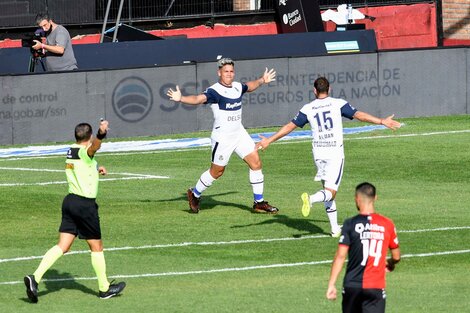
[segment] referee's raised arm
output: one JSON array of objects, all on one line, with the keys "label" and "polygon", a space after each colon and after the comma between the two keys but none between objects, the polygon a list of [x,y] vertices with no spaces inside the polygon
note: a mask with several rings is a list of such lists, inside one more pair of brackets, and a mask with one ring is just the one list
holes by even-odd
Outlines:
[{"label": "referee's raised arm", "polygon": [[90,146],[87,150],[87,153],[90,158],[93,158],[94,154],[100,149],[102,140],[106,137],[109,126],[109,122],[107,120],[103,120],[100,122],[100,126],[98,131],[95,137],[92,141]]}]

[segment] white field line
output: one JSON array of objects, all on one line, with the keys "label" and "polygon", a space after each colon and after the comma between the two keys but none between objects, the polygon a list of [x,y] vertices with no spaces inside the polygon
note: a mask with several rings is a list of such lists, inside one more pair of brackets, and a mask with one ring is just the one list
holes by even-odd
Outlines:
[{"label": "white field line", "polygon": [[[10,167],[0,167],[0,170],[8,170],[23,171],[44,172],[58,172],[62,173],[65,171],[62,169],[50,169],[30,168],[20,168],[14,167],[16,168]],[[131,173],[109,173],[106,175],[114,175],[131,176],[144,177],[155,178],[168,177],[166,176],[156,176],[147,174]]]},{"label": "white field line", "polygon": [[[100,178],[100,181],[106,181],[129,180],[154,179],[169,179],[169,176],[161,176],[144,174],[130,173],[109,173],[106,175],[114,175],[127,176],[129,177],[111,178]],[[1,183],[0,187],[25,186],[40,186],[62,184],[66,184],[66,181],[48,181],[50,182],[28,183]],[[0,167],[0,170],[26,171],[39,172],[59,172],[63,174],[64,170],[49,169],[27,168]]]},{"label": "white field line", "polygon": [[146,174],[128,173],[108,173],[108,175],[114,175],[131,176],[143,177],[150,178],[170,178],[167,176],[158,176]]},{"label": "white field line", "polygon": [[[312,239],[330,238],[330,235],[306,235],[308,236],[296,237],[270,238],[266,239],[239,240],[227,241],[199,242],[187,242],[172,244],[158,244],[154,245],[132,246],[105,248],[105,252],[116,251],[137,250],[152,249],[169,248],[195,246],[205,246],[228,245],[259,243],[265,243],[285,241],[294,241]],[[428,229],[406,230],[400,231],[397,233],[419,233],[426,232],[447,231],[466,230],[470,229],[470,226],[458,226],[454,227],[445,227]],[[44,256],[29,256],[25,257],[21,257],[0,259],[0,263],[26,261],[37,259],[40,259]],[[84,254],[89,253],[89,250],[78,250],[69,252],[65,255]]]},{"label": "white field line", "polygon": [[410,137],[427,136],[440,135],[455,134],[466,133],[470,133],[470,130],[459,130],[457,131],[448,131],[436,132],[422,133],[412,134],[392,135],[371,136],[358,137],[352,138],[344,138],[347,140],[363,140],[374,139],[391,138],[398,137],[396,138]]},{"label": "white field line", "polygon": [[[174,152],[186,152],[201,151],[210,150],[210,146],[205,147],[190,147],[182,149],[155,150],[151,151],[140,151],[118,152],[105,152],[98,154],[101,156],[114,156],[131,155],[152,154],[156,154]],[[0,162],[3,161],[13,161],[37,159],[65,158],[63,155],[52,155],[50,156],[38,156],[24,157],[4,158],[0,158]]]},{"label": "white field line", "polygon": [[[393,138],[414,137],[427,136],[440,135],[455,134],[466,133],[470,133],[470,130],[459,130],[457,131],[449,131],[437,132],[421,133],[417,133],[397,135],[390,135],[370,136],[354,137],[352,138],[344,136],[344,141],[357,140],[363,140],[384,139]],[[280,141],[273,143],[276,144],[285,144],[296,143],[309,142],[312,140],[310,139],[305,140],[305,139],[298,140],[292,139],[294,140],[284,141]]]},{"label": "white field line", "polygon": [[[0,170],[7,170],[22,171],[43,172],[58,172],[62,173],[65,171],[62,169],[48,169],[32,168],[28,168],[8,167],[0,167]],[[131,173],[109,173],[106,175],[115,175],[130,176],[147,177],[152,178],[159,177],[157,178],[163,177],[167,177],[165,176],[157,176],[145,174]]]},{"label": "white field line", "polygon": [[[446,131],[436,132],[420,133],[416,133],[397,135],[368,136],[348,138],[349,135],[345,135],[344,139],[345,141],[354,140],[362,140],[385,139],[391,138],[414,137],[424,136],[443,135],[451,134],[470,133],[470,130],[459,130],[455,131]],[[105,156],[116,156],[129,155],[154,154],[174,152],[188,152],[195,151],[208,150],[211,148],[208,146],[206,147],[198,148],[194,148],[190,147],[182,149],[170,149],[166,150],[123,152],[105,152],[99,154]],[[23,160],[38,159],[59,158],[63,158],[63,155],[54,155],[52,156],[22,157],[4,158],[0,159],[0,161],[12,161]],[[310,139],[293,139],[289,140],[283,140],[273,143],[276,144],[291,144],[309,142],[312,140]]]},{"label": "white field line", "polygon": [[30,186],[39,186],[54,185],[65,184],[68,182],[62,181],[52,181],[48,182],[30,183],[4,183],[0,184],[0,187],[11,187]]},{"label": "white field line", "polygon": [[24,168],[4,167],[0,167],[0,170],[5,170],[20,171],[24,171],[41,172],[64,172],[64,170],[54,169],[48,169],[30,168]]},{"label": "white field line", "polygon": [[427,229],[408,230],[406,230],[396,231],[399,233],[412,233],[431,232],[440,231],[459,230],[465,230],[470,229],[470,226],[457,226],[453,227],[446,227]]},{"label": "white field line", "polygon": [[[169,276],[178,276],[189,275],[206,274],[228,272],[233,272],[279,268],[297,267],[302,266],[327,264],[331,264],[333,260],[323,260],[321,261],[302,262],[294,263],[290,263],[272,264],[242,267],[226,268],[190,271],[182,272],[172,272],[150,273],[139,274],[113,275],[109,276],[110,279],[133,278],[158,277]],[[439,256],[447,255],[464,254],[470,253],[470,249],[465,250],[457,250],[434,252],[402,255],[402,258],[417,258]],[[74,277],[72,278],[44,279],[41,281],[54,282],[88,280],[96,280],[96,277]],[[5,282],[0,282],[0,285],[11,285],[22,284],[24,281],[9,281]]]},{"label": "white field line", "polygon": [[[26,186],[41,186],[52,185],[63,184],[67,184],[67,182],[65,181],[50,181],[50,182],[28,183],[4,183],[0,184],[0,187],[7,187]],[[108,178],[100,179],[100,182],[107,181],[112,181],[131,180],[135,180],[156,179],[168,179],[171,177],[165,176],[154,176],[150,177],[132,177],[112,178]]]}]

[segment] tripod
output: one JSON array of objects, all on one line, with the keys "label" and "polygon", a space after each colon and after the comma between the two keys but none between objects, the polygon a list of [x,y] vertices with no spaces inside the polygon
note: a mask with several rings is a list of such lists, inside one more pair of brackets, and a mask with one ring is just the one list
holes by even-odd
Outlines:
[{"label": "tripod", "polygon": [[28,70],[30,73],[34,73],[38,64],[40,64],[43,72],[46,72],[46,68],[43,59],[39,56],[37,56],[32,54],[30,57]]}]

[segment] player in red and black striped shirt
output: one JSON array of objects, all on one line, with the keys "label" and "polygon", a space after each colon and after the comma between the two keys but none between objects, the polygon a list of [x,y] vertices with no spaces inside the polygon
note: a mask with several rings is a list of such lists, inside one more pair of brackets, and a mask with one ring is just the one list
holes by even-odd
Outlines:
[{"label": "player in red and black striped shirt", "polygon": [[[355,199],[359,214],[349,219],[344,222],[338,248],[332,266],[328,288],[326,296],[330,300],[335,300],[337,295],[335,283],[348,255],[348,263],[343,285],[343,299],[342,304],[343,312],[368,313],[385,312],[385,271],[393,271],[396,263],[400,262],[400,252],[395,227],[391,220],[375,212],[374,203],[377,198],[375,187],[369,183],[362,183],[356,187]],[[391,252],[391,258],[386,259],[389,248]]]}]

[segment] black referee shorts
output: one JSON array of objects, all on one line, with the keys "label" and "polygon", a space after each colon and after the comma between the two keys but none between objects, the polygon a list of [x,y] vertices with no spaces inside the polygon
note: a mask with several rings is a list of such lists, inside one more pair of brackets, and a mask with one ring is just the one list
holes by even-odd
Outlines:
[{"label": "black referee shorts", "polygon": [[72,234],[86,240],[91,239],[101,239],[101,232],[98,211],[98,205],[94,199],[86,198],[73,194],[68,194],[64,199],[62,205],[62,221],[59,230],[59,232]]},{"label": "black referee shorts", "polygon": [[345,287],[343,290],[343,294],[342,307],[343,313],[385,313],[385,301],[386,295],[384,289],[374,289],[352,288]]}]

